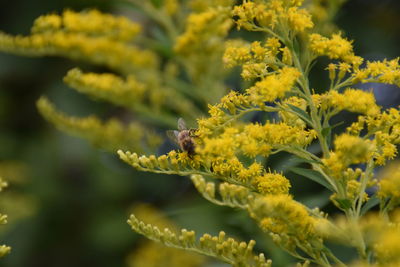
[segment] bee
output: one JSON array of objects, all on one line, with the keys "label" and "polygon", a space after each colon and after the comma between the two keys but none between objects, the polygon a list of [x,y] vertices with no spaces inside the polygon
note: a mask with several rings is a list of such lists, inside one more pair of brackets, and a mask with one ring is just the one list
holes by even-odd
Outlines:
[{"label": "bee", "polygon": [[182,151],[186,151],[191,158],[195,153],[195,143],[193,139],[196,135],[195,134],[196,129],[187,129],[185,121],[181,118],[179,118],[178,121],[178,130],[168,130],[167,132],[167,136],[177,144],[178,144],[180,148]]}]

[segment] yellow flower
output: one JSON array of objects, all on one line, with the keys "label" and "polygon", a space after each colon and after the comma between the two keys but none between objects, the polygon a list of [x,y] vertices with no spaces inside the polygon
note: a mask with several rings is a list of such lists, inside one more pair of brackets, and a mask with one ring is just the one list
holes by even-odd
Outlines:
[{"label": "yellow flower", "polygon": [[153,148],[159,145],[161,141],[158,135],[148,130],[141,124],[133,122],[127,125],[123,125],[119,120],[113,119],[103,122],[95,116],[91,116],[82,118],[72,117],[65,114],[57,110],[48,99],[43,97],[39,100],[37,104],[39,111],[45,118],[53,123],[58,128],[71,134],[83,137],[89,140],[94,145],[112,151],[123,148],[124,149],[133,149],[138,152],[147,150],[148,146]]},{"label": "yellow flower", "polygon": [[70,10],[66,10],[60,16],[55,14],[45,15],[36,19],[32,28],[32,33],[59,32],[61,30],[68,33],[83,33],[92,36],[101,36],[122,41],[127,41],[131,40],[139,33],[141,29],[140,25],[131,21],[124,17],[101,13],[97,10],[91,10],[80,12],[75,12]]},{"label": "yellow flower", "polygon": [[364,82],[377,82],[391,84],[400,85],[400,73],[399,58],[391,60],[376,61],[372,62],[368,61],[366,67],[356,71],[352,76],[353,83]]},{"label": "yellow flower", "polygon": [[305,29],[312,28],[314,25],[311,19],[311,16],[307,10],[303,9],[299,9],[296,7],[292,7],[287,10],[287,18],[289,23],[289,27],[293,29],[296,32],[303,32]]},{"label": "yellow flower", "polygon": [[352,64],[356,69],[362,62],[361,58],[355,56],[353,50],[352,41],[349,41],[342,37],[341,38],[341,34],[333,34],[330,39],[322,36],[316,33],[314,33],[309,35],[310,43],[310,47],[313,52],[317,55],[322,56],[327,56],[331,59],[339,59],[345,62]]},{"label": "yellow flower", "polygon": [[338,109],[339,110],[346,110],[359,113],[368,115],[372,115],[379,114],[380,109],[376,102],[373,92],[366,92],[358,89],[354,89],[348,88],[342,94],[336,91],[332,91],[328,93],[329,101],[329,105]]},{"label": "yellow flower", "polygon": [[380,178],[378,196],[383,199],[390,198],[392,199],[392,204],[396,205],[400,204],[400,165],[397,161],[390,164],[384,168],[381,172],[378,177]]},{"label": "yellow flower", "polygon": [[198,51],[211,51],[220,49],[220,43],[215,41],[216,39],[225,37],[231,27],[232,23],[229,17],[228,9],[221,7],[217,8],[213,8],[203,12],[190,14],[187,19],[185,32],[180,35],[177,39],[174,48],[175,51],[181,54],[186,55],[195,53]]},{"label": "yellow flower", "polygon": [[257,198],[250,206],[251,216],[259,222],[262,229],[267,232],[271,232],[283,236],[288,236],[303,242],[306,240],[310,241],[312,240],[317,241],[317,234],[315,228],[316,220],[308,214],[306,207],[292,199],[291,195],[282,194],[277,195],[269,195],[262,198]]},{"label": "yellow flower", "polygon": [[276,24],[276,16],[272,10],[267,9],[267,5],[260,3],[249,2],[245,2],[241,5],[235,6],[232,13],[233,16],[237,16],[239,18],[235,21],[239,30],[242,27],[247,30],[253,30],[255,26],[254,20],[258,22],[261,26],[272,27]]},{"label": "yellow flower", "polygon": [[4,51],[12,52],[24,55],[36,56],[47,55],[55,55],[64,56],[68,58],[83,60],[100,65],[105,65],[115,70],[125,73],[133,73],[144,68],[156,68],[158,65],[158,60],[154,53],[148,50],[143,50],[133,45],[129,45],[109,38],[92,36],[81,33],[73,33],[59,31],[51,33],[47,32],[34,34],[26,37],[18,36],[14,37],[6,34],[0,33],[0,48]]},{"label": "yellow flower", "polygon": [[71,69],[64,78],[65,82],[80,92],[86,93],[95,97],[109,101],[129,108],[136,103],[143,101],[144,96],[147,89],[145,85],[137,80],[134,75],[130,75],[125,79],[110,73],[101,74],[91,73],[84,73],[78,69]]},{"label": "yellow flower", "polygon": [[277,173],[265,173],[264,175],[256,177],[253,183],[260,193],[264,195],[271,194],[277,195],[280,194],[288,194],[290,186],[290,184],[289,180],[282,175]]},{"label": "yellow flower", "polygon": [[223,61],[226,67],[233,67],[244,63],[250,60],[251,58],[250,49],[251,49],[249,45],[243,42],[233,41],[226,43],[226,47],[225,52],[223,57]]},{"label": "yellow flower", "polygon": [[266,76],[262,80],[258,82],[251,88],[247,89],[247,93],[248,93],[251,100],[254,104],[260,106],[264,106],[266,102],[273,102],[279,98],[283,98],[287,92],[291,91],[299,76],[300,76],[300,72],[294,68],[285,67],[280,70],[278,74],[274,74]]},{"label": "yellow flower", "polygon": [[283,1],[275,0],[264,3],[252,2],[245,1],[242,5],[236,6],[233,11],[233,15],[238,17],[236,23],[239,29],[242,27],[247,30],[254,31],[259,30],[259,27],[264,27],[272,29],[279,23],[286,25],[291,30],[296,33],[298,32],[302,32],[306,29],[314,27],[310,15],[307,10],[297,8],[302,5],[302,1]]},{"label": "yellow flower", "polygon": [[330,157],[322,160],[324,164],[328,169],[332,175],[334,177],[338,179],[345,179],[343,172],[349,165],[354,164],[365,163],[369,161],[372,157],[375,147],[373,143],[369,140],[365,140],[357,136],[353,136],[348,134],[341,134],[335,138],[334,143],[335,148],[334,152],[330,153]]}]

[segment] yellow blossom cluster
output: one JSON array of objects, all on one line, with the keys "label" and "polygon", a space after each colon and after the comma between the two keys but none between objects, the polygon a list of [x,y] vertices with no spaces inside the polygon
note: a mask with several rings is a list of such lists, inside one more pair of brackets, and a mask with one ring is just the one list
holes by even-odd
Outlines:
[{"label": "yellow blossom cluster", "polygon": [[331,59],[339,59],[347,63],[351,64],[354,69],[358,69],[358,67],[362,64],[363,60],[362,58],[354,54],[353,49],[352,42],[342,37],[341,34],[332,34],[331,38],[323,37],[322,35],[315,33],[309,35],[310,43],[310,48],[316,55],[321,56],[327,56]]},{"label": "yellow blossom cluster", "polygon": [[233,40],[227,41],[223,60],[226,67],[233,67],[239,64],[242,68],[241,75],[243,79],[248,80],[253,79],[262,78],[270,74],[269,72],[277,71],[284,66],[292,66],[293,62],[291,51],[286,47],[282,47],[282,45],[278,38],[274,37],[269,37],[263,44],[259,41],[252,42],[251,45],[240,40]]},{"label": "yellow blossom cluster", "polygon": [[400,204],[400,166],[399,162],[393,162],[388,165],[380,172],[379,177],[379,187],[378,196],[384,201],[388,199],[390,200],[390,208]]},{"label": "yellow blossom cluster", "polygon": [[[276,70],[280,65],[283,60],[283,64],[291,65],[291,56],[288,52],[287,48],[281,48],[281,43],[277,38],[271,37],[266,40],[264,44],[258,41],[248,44],[240,40],[232,40],[227,42],[223,60],[226,67],[233,67],[237,65],[242,65],[242,71],[241,76],[247,80],[266,76],[269,70]],[[281,61],[277,56],[280,51],[282,51],[282,59]]]},{"label": "yellow blossom cluster", "polygon": [[390,84],[394,84],[400,87],[400,73],[399,58],[397,58],[392,60],[388,60],[367,62],[366,67],[360,69],[354,72],[352,76],[352,83],[364,82],[362,83],[369,82],[376,82]]},{"label": "yellow blossom cluster", "polygon": [[153,155],[149,156],[138,156],[136,153],[124,152],[118,151],[120,158],[138,170],[157,173],[161,173],[176,174],[184,176],[194,174],[199,174],[224,180],[234,184],[242,185],[262,194],[284,194],[288,193],[290,186],[288,179],[282,175],[277,173],[269,173],[259,164],[255,162],[247,168],[237,157],[225,158],[220,156],[216,158],[206,158],[204,154],[197,154],[191,157],[185,152],[178,153],[174,151],[169,152],[168,155],[162,155],[158,157]]},{"label": "yellow blossom cluster", "polygon": [[39,111],[45,118],[53,123],[58,128],[71,134],[83,137],[89,141],[94,145],[111,151],[114,151],[119,148],[124,147],[127,149],[133,149],[136,151],[147,151],[148,147],[155,147],[159,145],[161,140],[156,134],[148,130],[141,124],[133,122],[126,126],[116,119],[111,119],[106,122],[103,122],[95,116],[91,116],[83,118],[71,117],[66,115],[61,112],[56,110],[52,103],[47,98],[43,97],[37,103]]},{"label": "yellow blossom cluster", "polygon": [[233,15],[237,17],[236,21],[238,28],[243,28],[250,31],[261,31],[265,28],[273,29],[281,24],[287,25],[288,29],[295,33],[300,33],[313,27],[311,16],[307,10],[299,8],[302,4],[303,1],[289,1],[273,0],[264,2],[258,1],[254,2],[250,1],[246,1],[241,5],[235,6],[233,10]]},{"label": "yellow blossom cluster", "polygon": [[219,232],[218,236],[212,236],[209,234],[204,234],[197,240],[195,231],[189,231],[183,228],[178,234],[168,228],[161,230],[157,227],[139,220],[132,214],[128,222],[135,231],[146,236],[151,239],[162,243],[168,246],[192,251],[219,259],[232,265],[243,266],[270,267],[273,261],[265,259],[264,253],[254,254],[253,249],[256,243],[253,239],[248,242],[239,242],[230,237],[228,239],[224,231]]},{"label": "yellow blossom cluster", "polygon": [[[200,267],[204,263],[205,259],[203,256],[190,252],[169,247],[148,240],[141,243],[137,249],[136,249],[128,256],[127,261],[129,267],[156,267],[161,265],[166,266],[177,266]],[[168,228],[174,231],[178,230],[177,226],[170,220],[159,210],[154,207],[147,204],[140,204],[133,207],[132,212],[139,217],[146,218],[146,222],[156,225],[161,229]]]},{"label": "yellow blossom cluster", "polygon": [[[77,13],[70,11],[65,11],[63,16],[51,15],[40,17],[32,29],[31,35],[27,36],[12,36],[4,33],[0,33],[0,50],[30,56],[58,55],[78,60],[84,60],[95,64],[104,65],[123,73],[131,73],[143,68],[154,68],[158,66],[158,60],[154,53],[148,50],[141,49],[134,45],[127,43],[127,39],[131,39],[139,30],[138,26],[134,23],[125,22],[126,19],[116,18],[111,18],[105,15],[101,15],[97,11]],[[95,24],[89,23],[82,24],[81,21],[86,21],[94,16],[96,17]],[[62,21],[60,23],[54,22],[58,20]]]},{"label": "yellow blossom cluster", "polygon": [[65,83],[79,91],[101,99],[105,99],[123,106],[128,107],[132,106],[136,102],[141,102],[146,92],[146,86],[136,79],[135,75],[128,75],[125,80],[118,76],[110,73],[97,74],[95,73],[84,73],[79,69],[76,68],[69,71],[64,78]]},{"label": "yellow blossom cluster", "polygon": [[0,50],[23,55],[32,56],[57,55],[66,57],[77,60],[84,60],[95,64],[104,65],[121,72],[126,73],[133,73],[139,68],[152,68],[158,65],[157,59],[153,53],[149,51],[140,49],[134,45],[130,45],[101,37],[93,37],[78,33],[72,33],[57,32],[53,33],[47,33],[33,34],[27,37],[19,36],[14,37],[3,33],[0,34]]},{"label": "yellow blossom cluster", "polygon": [[316,138],[315,131],[311,130],[306,130],[299,127],[290,126],[284,123],[267,123],[263,125],[259,124],[249,124],[245,125],[243,131],[235,138],[245,154],[251,157],[255,157],[257,155],[261,155],[268,156],[270,151],[273,149],[279,149],[285,146],[291,146],[306,147]]},{"label": "yellow blossom cluster", "polygon": [[[185,24],[182,32],[177,33],[172,37],[173,45],[171,53],[175,56],[172,61],[177,61],[182,68],[184,75],[190,80],[190,84],[181,84],[185,87],[187,95],[195,96],[203,102],[209,103],[219,98],[224,94],[226,89],[221,78],[227,74],[227,70],[223,68],[221,59],[224,49],[224,44],[233,23],[230,17],[230,10],[234,1],[230,0],[226,0],[208,1],[210,0],[196,1],[186,1],[180,3],[182,11],[192,10],[190,14],[181,15],[179,19],[185,18]],[[174,83],[174,87],[178,86]]]},{"label": "yellow blossom cluster", "polygon": [[265,106],[265,102],[272,102],[276,100],[284,97],[286,93],[292,90],[296,82],[300,75],[300,72],[295,68],[285,67],[280,69],[277,74],[268,75],[258,82],[252,87],[247,90],[251,102],[258,106]]},{"label": "yellow blossom cluster", "polygon": [[398,221],[396,225],[388,225],[384,232],[383,232],[381,237],[377,241],[377,242],[374,246],[374,248],[379,266],[400,266],[400,246],[399,242],[400,230],[400,224]]},{"label": "yellow blossom cluster", "polygon": [[359,135],[364,128],[367,129],[369,136],[374,136],[375,147],[376,147],[373,155],[374,159],[376,165],[384,165],[388,159],[393,159],[397,154],[397,149],[396,145],[400,143],[400,114],[398,109],[391,108],[391,109],[382,112],[374,115],[368,116],[360,116],[357,122],[353,123],[352,125],[347,128],[347,132]]},{"label": "yellow blossom cluster", "polygon": [[[395,133],[396,132],[386,133],[379,132],[375,133],[375,139],[377,148],[374,155],[376,165],[385,165],[387,160],[389,159],[390,160],[394,159],[397,154],[398,151],[396,145],[400,143],[400,134],[399,132]],[[393,140],[394,138],[392,137],[394,137],[398,140]]]},{"label": "yellow blossom cluster", "polygon": [[287,92],[291,91],[300,73],[294,68],[285,67],[276,74],[272,74],[267,76],[262,80],[258,82],[253,86],[247,89],[243,95],[236,92],[231,92],[221,99],[221,102],[213,106],[209,104],[209,111],[210,117],[198,120],[199,129],[197,133],[200,137],[210,135],[215,129],[233,121],[246,113],[259,110],[268,111],[278,111],[279,109],[266,105],[268,102],[272,102],[280,98],[284,98]]},{"label": "yellow blossom cluster", "polygon": [[305,242],[303,241],[322,243],[322,241],[318,236],[315,227],[317,220],[316,218],[310,215],[305,206],[293,200],[290,195],[269,195],[261,198],[256,198],[254,202],[250,202],[249,208],[250,214],[259,224],[261,228],[266,232],[275,234],[277,235],[272,237],[280,244],[284,246],[292,249],[296,246],[296,242]]},{"label": "yellow blossom cluster", "polygon": [[399,266],[400,262],[400,246],[398,240],[400,233],[400,210],[396,209],[391,213],[389,218],[385,218],[375,213],[370,214],[361,222],[361,228],[367,244],[372,250],[376,259],[376,263],[372,265],[362,265],[360,266],[392,267]]},{"label": "yellow blossom cluster", "polygon": [[338,178],[343,177],[343,171],[352,164],[356,164],[365,163],[369,161],[372,157],[375,146],[370,140],[366,140],[357,136],[353,136],[345,133],[340,135],[335,138],[334,142],[335,150],[330,153],[330,157],[323,159],[323,162],[328,169],[332,176]]},{"label": "yellow blossom cluster", "polygon": [[195,110],[194,106],[189,100],[182,97],[170,88],[157,84],[157,79],[153,79],[152,82],[144,82],[137,80],[144,77],[137,75],[129,75],[125,78],[109,73],[104,73],[100,74],[94,73],[84,73],[79,69],[76,68],[69,71],[64,78],[64,82],[79,92],[87,94],[92,97],[113,103],[119,106],[125,107],[134,111],[146,112],[150,116],[154,116],[150,114],[160,113],[161,110],[169,109],[177,112],[186,113]]},{"label": "yellow blossom cluster", "polygon": [[336,113],[340,111],[345,110],[352,112],[359,113],[367,115],[375,115],[380,113],[380,107],[376,104],[376,100],[372,92],[366,92],[362,90],[358,89],[347,88],[341,93],[334,91],[330,91],[326,93],[321,95],[317,94],[312,95],[314,104],[322,110],[331,110],[331,112]]},{"label": "yellow blossom cluster", "polygon": [[174,50],[178,53],[184,55],[190,54],[194,52],[200,51],[203,53],[208,51],[219,50],[220,42],[216,41],[219,38],[224,38],[231,27],[232,23],[229,17],[229,9],[222,7],[215,7],[217,8],[207,10],[203,12],[190,14],[187,20],[185,32],[180,35],[175,43]]},{"label": "yellow blossom cluster", "polygon": [[[140,26],[123,18],[106,15],[94,10],[78,13],[66,10],[62,15],[51,14],[36,19],[30,36],[25,37],[0,34],[0,50],[29,55],[60,55],[106,66],[125,75],[85,73],[79,69],[70,70],[63,80],[78,91],[132,110],[139,119],[144,118],[159,126],[173,125],[179,114],[197,121],[197,128],[189,130],[190,149],[180,143],[181,152],[173,150],[164,155],[143,156],[159,144],[160,138],[137,122],[125,125],[114,119],[104,122],[93,116],[81,119],[67,116],[57,110],[43,97],[38,103],[40,113],[62,130],[84,137],[96,145],[112,150],[117,149],[121,159],[139,171],[190,176],[196,187],[205,198],[216,204],[244,209],[274,241],[295,257],[320,266],[345,265],[323,244],[323,227],[331,230],[324,238],[335,237],[356,248],[362,258],[374,260],[379,267],[400,263],[398,241],[400,216],[389,214],[400,202],[400,173],[398,165],[389,165],[378,182],[373,168],[395,158],[400,140],[400,111],[394,108],[384,111],[377,104],[373,93],[351,88],[355,83],[378,82],[400,85],[399,59],[363,63],[364,59],[354,54],[352,42],[339,33],[333,33],[332,15],[344,1],[262,0],[221,0],[161,1],[158,5],[153,1],[131,0],[155,21],[168,40],[161,57],[129,43],[140,31]],[[197,241],[193,231],[182,230],[180,234],[170,230],[173,226],[166,224],[164,230],[140,221],[133,214],[128,222],[134,230],[166,245],[206,254],[238,266],[271,266],[262,254],[252,255],[254,241],[240,243],[220,232],[218,236],[204,235]],[[295,160],[311,165],[308,169],[295,166],[291,170],[332,190],[331,201],[346,214],[345,227],[335,227],[319,209],[312,210],[293,199],[289,192],[291,185],[284,173],[269,169],[265,159],[279,152],[290,153]],[[331,86],[324,92],[312,89],[309,74],[318,56],[327,56],[332,62],[327,67]],[[223,62],[228,69],[239,65],[245,88],[236,88],[225,95],[226,69],[222,69]],[[330,124],[332,117],[344,110],[362,115],[344,133]],[[252,41],[241,39],[227,40],[234,22],[240,28],[259,33],[250,33]],[[131,260],[139,267],[146,258],[156,259],[153,247],[145,247]],[[368,225],[361,222],[364,214],[379,203],[381,217]],[[373,186],[378,188],[374,196],[367,196],[366,189]],[[376,236],[369,233],[371,224],[381,228]],[[154,211],[144,208],[145,217],[153,220]],[[310,146],[314,140],[321,150],[321,155]],[[204,103],[208,103],[208,115],[203,115],[206,111]],[[185,21],[186,25],[178,27],[179,21]],[[264,113],[274,113],[267,120]],[[188,266],[192,263],[175,263]]]},{"label": "yellow blossom cluster", "polygon": [[122,16],[116,16],[102,13],[97,10],[89,10],[79,13],[69,10],[65,10],[61,15],[51,14],[42,16],[35,20],[31,30],[33,34],[46,33],[52,33],[60,31],[67,33],[84,33],[90,36],[104,36],[108,38],[123,41],[128,41],[133,39],[141,30],[141,26]]}]

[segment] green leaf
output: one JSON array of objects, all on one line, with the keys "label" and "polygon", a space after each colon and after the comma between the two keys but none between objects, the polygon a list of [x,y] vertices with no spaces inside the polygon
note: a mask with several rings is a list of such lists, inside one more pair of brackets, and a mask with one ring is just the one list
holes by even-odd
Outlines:
[{"label": "green leaf", "polygon": [[340,122],[334,125],[323,128],[321,132],[324,137],[325,138],[326,138],[328,145],[331,145],[331,133],[333,129],[340,125],[344,123],[343,121]]},{"label": "green leaf", "polygon": [[274,166],[270,166],[277,170],[285,172],[289,171],[297,166],[307,163],[311,165],[314,164],[318,164],[322,163],[312,159],[310,159],[310,160],[298,157],[299,156],[294,155],[290,155],[290,159],[286,156],[282,156],[276,163],[276,167]]},{"label": "green leaf", "polygon": [[331,147],[331,136],[332,126],[328,126],[330,127],[323,128],[321,132],[325,139],[329,147],[330,145]]},{"label": "green leaf", "polygon": [[312,121],[310,117],[307,112],[306,112],[298,107],[295,106],[290,104],[287,104],[288,107],[300,118],[308,124],[308,125],[312,127],[313,125]]},{"label": "green leaf", "polygon": [[297,174],[305,177],[313,181],[318,183],[328,189],[333,192],[335,192],[333,188],[329,183],[319,172],[309,169],[307,169],[294,167],[290,169],[293,172]]},{"label": "green leaf", "polygon": [[369,210],[378,204],[379,204],[380,200],[380,199],[375,196],[374,196],[370,198],[363,206],[360,213],[361,217],[363,215]]},{"label": "green leaf", "polygon": [[317,194],[308,195],[303,197],[299,199],[301,203],[311,208],[317,207],[322,208],[327,205],[330,201],[330,198],[331,192],[327,191],[328,190],[323,190],[323,191]]},{"label": "green leaf", "polygon": [[352,202],[348,199],[337,199],[337,197],[334,201],[338,203],[340,208],[344,210],[347,210],[351,208],[352,204]]},{"label": "green leaf", "polygon": [[331,133],[332,127],[333,126],[331,126],[323,128],[321,132],[324,137],[326,137]]}]

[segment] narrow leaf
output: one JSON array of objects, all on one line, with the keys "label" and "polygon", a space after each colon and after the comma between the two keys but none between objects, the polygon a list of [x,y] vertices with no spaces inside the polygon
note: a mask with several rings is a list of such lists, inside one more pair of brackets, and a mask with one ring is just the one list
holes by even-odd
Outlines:
[{"label": "narrow leaf", "polygon": [[369,210],[378,204],[379,204],[380,200],[376,196],[372,196],[363,206],[361,210],[361,215],[360,213],[361,217],[363,215]]},{"label": "narrow leaf", "polygon": [[297,174],[305,177],[313,181],[318,183],[328,189],[333,192],[335,192],[331,185],[325,179],[319,172],[309,169],[307,169],[294,167],[290,169],[293,172]]},{"label": "narrow leaf", "polygon": [[352,204],[352,202],[348,199],[335,199],[335,200],[343,210],[347,210],[351,208]]},{"label": "narrow leaf", "polygon": [[344,122],[342,121],[334,125],[323,128],[321,132],[324,137],[326,138],[328,144],[330,145],[331,143],[331,136],[332,130],[338,126],[342,125]]},{"label": "narrow leaf", "polygon": [[309,115],[303,110],[296,106],[289,104],[286,105],[298,116],[310,126],[312,127],[312,121]]}]

